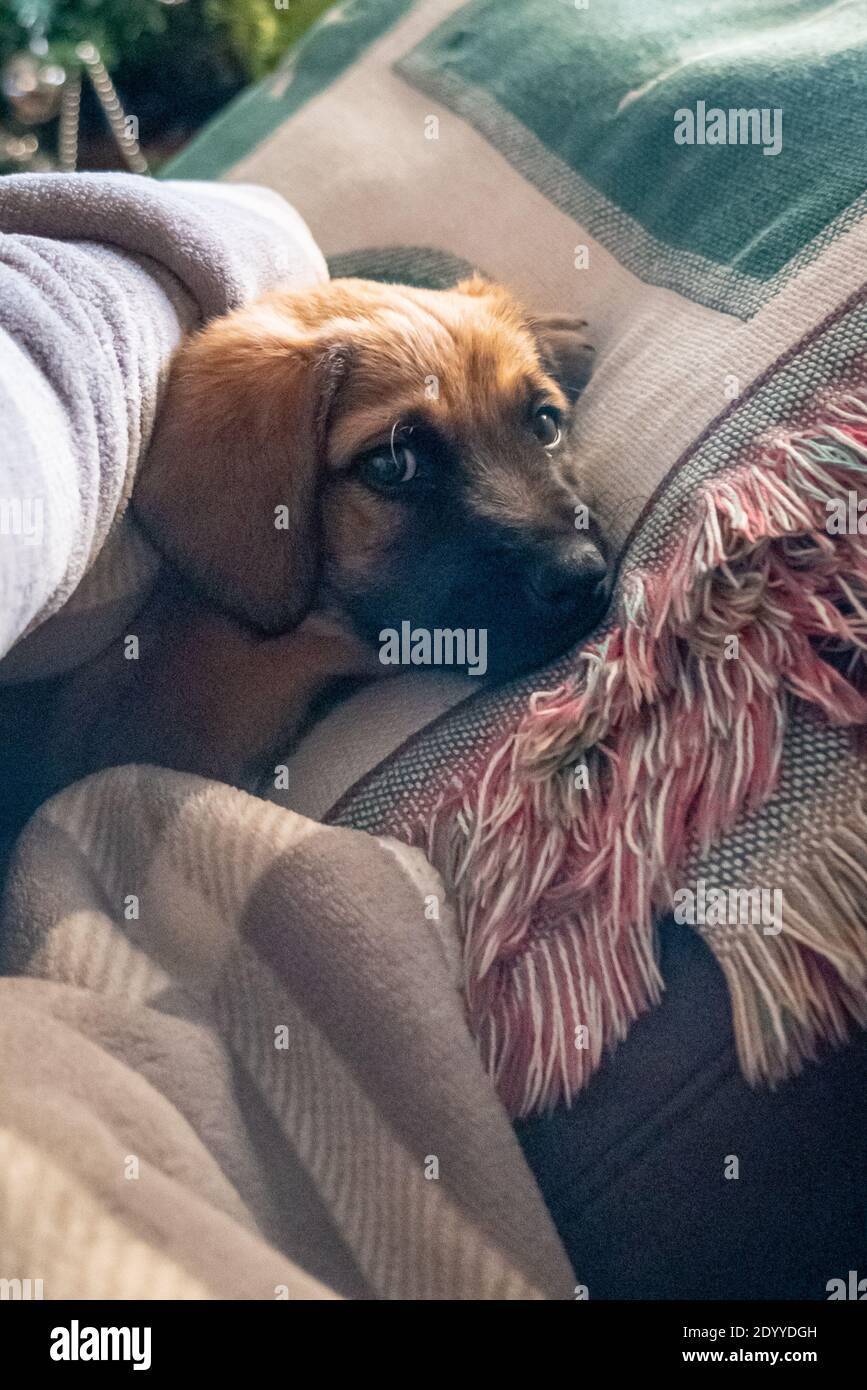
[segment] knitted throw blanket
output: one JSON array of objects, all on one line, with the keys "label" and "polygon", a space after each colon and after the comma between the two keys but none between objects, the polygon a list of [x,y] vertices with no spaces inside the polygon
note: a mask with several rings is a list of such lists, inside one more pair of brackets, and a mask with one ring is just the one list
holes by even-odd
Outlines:
[{"label": "knitted throw blanket", "polygon": [[[637,1016],[660,998],[653,923],[667,910],[699,930],[727,976],[740,1061],[748,1079],[773,1081],[795,1070],[823,1039],[843,1040],[850,1020],[867,1023],[867,773],[858,734],[867,716],[863,655],[867,642],[867,519],[867,435],[867,369],[817,395],[796,425],[753,440],[722,469],[703,476],[697,453],[683,460],[645,510],[623,564],[612,621],[571,662],[552,671],[550,687],[472,702],[437,731],[454,752],[476,742],[460,777],[428,747],[426,787],[412,775],[420,748],[411,749],[389,773],[390,828],[425,846],[456,894],[463,924],[466,999],[473,1027],[504,1101],[518,1115],[572,1097]],[[371,821],[383,772],[338,807],[334,820]]]}]

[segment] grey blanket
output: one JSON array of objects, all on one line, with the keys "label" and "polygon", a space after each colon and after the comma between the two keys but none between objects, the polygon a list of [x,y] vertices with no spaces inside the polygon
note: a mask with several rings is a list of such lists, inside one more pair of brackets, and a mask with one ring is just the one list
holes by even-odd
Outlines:
[{"label": "grey blanket", "polygon": [[63,608],[63,621],[21,646],[0,668],[6,679],[57,673],[102,646],[140,601],[156,563],[150,548],[124,515],[138,463],[147,445],[171,353],[184,331],[282,282],[302,286],[326,277],[325,263],[305,224],[283,199],[265,189],[149,181],[130,175],[15,175],[0,180],[0,655]]}]

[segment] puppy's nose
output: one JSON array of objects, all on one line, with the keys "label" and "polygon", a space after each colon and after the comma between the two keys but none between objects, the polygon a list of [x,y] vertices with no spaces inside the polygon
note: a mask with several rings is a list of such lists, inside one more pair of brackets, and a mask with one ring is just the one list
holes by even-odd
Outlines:
[{"label": "puppy's nose", "polygon": [[591,539],[579,539],[567,546],[554,549],[534,564],[529,577],[529,585],[536,597],[551,607],[566,610],[583,604],[600,589],[608,574],[608,566],[599,546]]}]

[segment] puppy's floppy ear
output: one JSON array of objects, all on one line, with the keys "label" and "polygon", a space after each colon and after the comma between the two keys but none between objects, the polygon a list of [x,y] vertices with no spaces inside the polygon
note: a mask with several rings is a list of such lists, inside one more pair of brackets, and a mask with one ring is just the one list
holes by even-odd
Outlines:
[{"label": "puppy's floppy ear", "polygon": [[536,340],[541,360],[546,369],[555,379],[571,402],[576,401],[584,389],[592,373],[594,350],[584,335],[585,321],[567,316],[556,315],[545,317],[532,317],[529,326]]},{"label": "puppy's floppy ear", "polygon": [[487,299],[502,312],[520,319],[535,338],[539,354],[546,371],[553,376],[571,402],[577,400],[591,376],[594,352],[583,333],[587,322],[574,317],[561,315],[524,317],[507,290],[500,285],[486,279],[476,271],[472,276],[456,284],[455,291],[471,297]]},{"label": "puppy's floppy ear", "polygon": [[151,445],[133,493],[132,507],[155,544],[214,603],[266,632],[290,630],[308,609],[317,580],[319,552],[317,496],[328,411],[345,366],[341,350],[321,331],[302,329],[276,299],[257,303],[215,321],[183,344],[174,361]]}]

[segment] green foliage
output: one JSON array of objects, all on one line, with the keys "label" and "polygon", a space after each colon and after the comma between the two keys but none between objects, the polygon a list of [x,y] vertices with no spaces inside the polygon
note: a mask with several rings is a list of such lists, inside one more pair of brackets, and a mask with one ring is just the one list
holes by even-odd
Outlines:
[{"label": "green foliage", "polygon": [[7,0],[0,8],[0,62],[27,47],[30,35],[43,33],[50,43],[52,56],[59,62],[69,61],[76,44],[87,39],[96,45],[110,71],[119,65],[159,62],[179,41],[209,51],[215,63],[235,68],[240,80],[256,79],[270,70],[293,42],[334,0],[288,0],[287,9],[277,8],[272,0],[188,0],[181,4],[165,4],[157,0]]},{"label": "green foliage", "polygon": [[[334,0],[162,0],[0,0],[0,71],[12,56],[24,52],[38,39],[46,40],[45,61],[71,69],[76,65],[75,46],[85,40],[95,45],[111,74],[124,110],[139,119],[140,138],[153,168],[182,145],[189,135],[251,82],[265,76]],[[18,106],[0,97],[0,172],[29,166],[26,160],[44,161],[56,147],[56,121],[43,124],[38,131],[38,145],[30,152],[12,154],[12,145],[22,133],[28,142],[36,140]],[[84,165],[93,157],[102,168],[107,137],[105,117],[88,82],[83,83],[80,126]]]},{"label": "green foliage", "polygon": [[266,74],[276,63],[287,49],[334,0],[288,0],[288,9],[277,9],[272,0],[205,0],[205,13],[208,21],[223,34],[229,48],[249,78],[258,78]]},{"label": "green foliage", "polygon": [[27,47],[30,34],[43,34],[50,43],[52,55],[62,62],[71,55],[77,43],[88,40],[97,46],[109,69],[146,35],[160,35],[165,33],[172,7],[155,0],[12,0],[4,7],[0,24],[0,60]]}]

